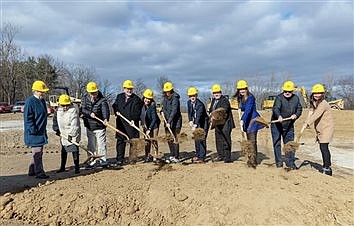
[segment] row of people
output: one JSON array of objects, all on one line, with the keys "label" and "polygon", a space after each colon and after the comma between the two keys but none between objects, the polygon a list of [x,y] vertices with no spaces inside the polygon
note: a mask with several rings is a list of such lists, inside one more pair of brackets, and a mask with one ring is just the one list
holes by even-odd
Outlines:
[{"label": "row of people", "polygon": [[[210,113],[222,107],[226,113],[226,119],[223,124],[214,125],[217,156],[217,161],[231,162],[231,132],[235,125],[229,101],[223,94],[220,85],[214,84],[211,89],[213,96],[210,107],[207,112],[204,104],[198,99],[198,90],[194,87],[190,87],[187,92],[189,99],[187,103],[189,125],[194,128],[202,128],[206,134],[205,139],[195,141],[196,155],[193,160],[197,162],[204,162],[206,155],[206,140],[209,128],[209,124],[213,119],[209,118]],[[123,92],[117,95],[115,102],[112,106],[116,117],[116,128],[131,138],[139,138],[139,132],[133,126],[141,124],[144,132],[151,137],[157,137],[161,121],[156,110],[153,91],[149,89],[145,90],[142,100],[133,92],[134,86],[132,81],[126,80],[123,84]],[[49,89],[43,81],[35,81],[32,87],[33,95],[26,100],[24,115],[24,122],[25,144],[32,148],[33,156],[29,169],[29,175],[34,175],[38,178],[47,178],[42,165],[43,146],[47,143],[46,125],[47,121],[44,96]],[[98,88],[97,84],[90,81],[87,85],[87,93],[82,100],[82,113],[88,139],[88,150],[93,153],[97,152],[100,157],[99,162],[103,167],[107,166],[106,153],[107,149],[106,140],[106,127],[110,118],[109,104]],[[281,137],[284,143],[294,140],[294,122],[300,117],[302,110],[299,98],[293,93],[295,86],[293,82],[288,81],[283,84],[283,92],[277,96],[273,108],[272,119],[280,121],[271,125],[275,161],[276,167],[283,167],[281,155]],[[61,164],[59,172],[65,171],[67,152],[72,152],[75,166],[75,173],[79,173],[79,162],[78,147],[72,143],[79,143],[81,134],[78,109],[72,106],[69,95],[62,95],[59,99],[60,106],[53,120],[53,127],[57,135],[61,135]],[[333,135],[333,121],[330,108],[324,97],[325,91],[323,85],[317,84],[312,88],[311,103],[312,113],[305,123],[304,127],[314,123],[323,159],[323,172],[332,175],[330,155],[328,145]],[[240,110],[244,112],[239,123],[252,145],[254,153],[249,165],[257,165],[257,132],[264,127],[252,121],[260,115],[256,110],[256,103],[255,98],[249,90],[246,80],[239,80],[237,84],[235,97],[238,101]],[[162,104],[161,116],[164,120],[164,126],[167,134],[170,130],[176,138],[180,132],[182,125],[182,117],[180,109],[180,96],[175,91],[172,82],[166,82],[163,87],[164,97]],[[116,137],[116,165],[124,165],[126,137],[117,132]],[[179,142],[168,141],[170,152],[169,162],[179,162]],[[151,146],[157,154],[158,145],[156,141],[152,141],[145,147],[145,162],[153,160],[150,153]],[[294,151],[286,154],[286,166],[292,169],[296,169]],[[95,160],[87,167],[94,168]],[[292,120],[281,120],[290,116]],[[128,119],[128,123],[124,118]]]}]

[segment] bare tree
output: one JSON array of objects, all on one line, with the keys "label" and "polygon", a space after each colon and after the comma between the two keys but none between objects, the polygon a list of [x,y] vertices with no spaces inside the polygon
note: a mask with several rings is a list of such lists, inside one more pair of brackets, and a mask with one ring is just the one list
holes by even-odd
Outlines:
[{"label": "bare tree", "polygon": [[111,107],[111,103],[112,105],[115,99],[116,95],[116,93],[114,87],[111,86],[109,81],[106,79],[99,83],[100,90],[103,95],[107,100]]},{"label": "bare tree", "polygon": [[170,81],[170,80],[167,75],[162,75],[157,78],[156,89],[157,89],[156,98],[155,98],[157,101],[161,99],[163,94],[163,87],[166,82]]},{"label": "bare tree", "polygon": [[135,94],[139,96],[140,97],[142,97],[143,93],[147,88],[147,87],[141,78],[140,78],[136,80],[134,84],[134,90]]},{"label": "bare tree", "polygon": [[16,88],[17,84],[20,79],[18,75],[19,67],[21,59],[23,59],[23,55],[22,51],[20,47],[16,45],[14,40],[16,35],[18,32],[18,28],[13,25],[9,23],[5,25],[1,34],[0,61],[1,83],[1,89],[0,98],[7,101],[8,103],[12,103],[16,98]]},{"label": "bare tree", "polygon": [[353,75],[348,75],[340,78],[337,82],[337,89],[336,94],[340,97],[344,99],[345,103],[345,109],[349,109],[353,110],[354,108],[354,79]]}]

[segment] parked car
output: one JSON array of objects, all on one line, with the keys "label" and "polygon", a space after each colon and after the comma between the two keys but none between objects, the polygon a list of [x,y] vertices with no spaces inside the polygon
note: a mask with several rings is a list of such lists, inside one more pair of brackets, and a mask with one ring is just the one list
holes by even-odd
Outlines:
[{"label": "parked car", "polygon": [[14,113],[19,112],[21,112],[21,107],[24,106],[25,102],[26,101],[19,101],[15,102],[15,103],[12,109],[13,114]]},{"label": "parked car", "polygon": [[0,102],[0,113],[2,113],[11,112],[12,108],[12,106],[11,106],[6,102]]}]

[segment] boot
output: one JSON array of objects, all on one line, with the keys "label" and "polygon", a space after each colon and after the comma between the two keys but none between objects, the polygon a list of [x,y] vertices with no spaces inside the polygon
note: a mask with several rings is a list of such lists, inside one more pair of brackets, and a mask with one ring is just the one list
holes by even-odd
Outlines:
[{"label": "boot", "polygon": [[78,152],[73,152],[73,157],[75,169],[75,174],[79,174],[80,173],[79,158],[79,152],[77,151]]},{"label": "boot", "polygon": [[323,173],[327,175],[332,176],[332,169],[329,167],[323,167]]},{"label": "boot", "polygon": [[62,147],[61,154],[61,165],[59,170],[55,172],[57,173],[66,172],[65,167],[67,159],[67,154],[66,150]]}]

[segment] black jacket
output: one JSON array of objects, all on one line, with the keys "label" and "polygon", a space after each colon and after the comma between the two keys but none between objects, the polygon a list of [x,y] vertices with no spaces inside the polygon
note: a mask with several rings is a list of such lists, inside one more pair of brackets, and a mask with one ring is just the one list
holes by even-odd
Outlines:
[{"label": "black jacket", "polygon": [[221,107],[222,108],[223,108],[226,110],[227,116],[225,123],[224,128],[226,128],[230,129],[235,128],[235,124],[233,118],[233,117],[229,100],[224,96],[221,96],[216,105],[215,108],[213,107],[216,100],[215,98],[212,99],[210,107],[208,111],[210,113],[215,110]]},{"label": "black jacket", "polygon": [[[120,114],[121,114],[130,121],[133,120],[136,126],[140,125],[139,124],[140,116],[143,104],[143,101],[135,94],[134,93],[129,97],[127,101],[126,102],[126,98],[125,93],[122,93],[118,94],[114,103],[112,106],[114,110],[114,114],[116,114],[116,112],[120,112]],[[122,129],[125,127],[130,127],[130,125],[124,121],[125,120],[118,116],[116,119],[116,123],[117,129]]]},{"label": "black jacket", "polygon": [[96,100],[93,103],[89,94],[87,94],[83,97],[82,102],[82,110],[84,125],[87,128],[92,131],[106,128],[107,127],[100,122],[95,119],[91,118],[90,115],[93,112],[96,116],[102,120],[106,120],[109,121],[110,116],[110,112],[108,103],[106,99],[99,90],[98,95]]},{"label": "black jacket", "polygon": [[189,99],[187,103],[188,113],[188,117],[189,121],[193,121],[193,123],[197,125],[197,128],[202,128],[205,130],[207,130],[209,126],[209,118],[206,111],[204,104],[198,99],[196,99],[194,109],[192,103]]},{"label": "black jacket", "polygon": [[[302,108],[299,97],[297,95],[293,94],[290,98],[286,98],[283,94],[284,93],[280,93],[276,98],[274,102],[271,120],[277,120],[281,115],[284,119],[285,118],[289,117],[294,114],[299,118],[301,116],[302,112]],[[283,128],[286,128],[290,126],[293,126],[295,120],[286,120],[288,121],[283,121],[282,124]]]},{"label": "black jacket", "polygon": [[145,126],[147,130],[152,130],[156,128],[159,128],[160,123],[160,119],[157,114],[156,110],[156,106],[154,102],[149,106],[149,107],[145,109],[145,108],[143,105],[142,111],[146,111],[144,112],[146,113],[141,115],[146,117],[143,117],[145,118],[140,121],[145,122]]},{"label": "black jacket", "polygon": [[167,121],[171,126],[172,128],[176,129],[180,129],[182,126],[182,117],[180,109],[180,97],[178,93],[174,92],[169,98],[166,95],[164,98],[162,104],[162,110]]}]

